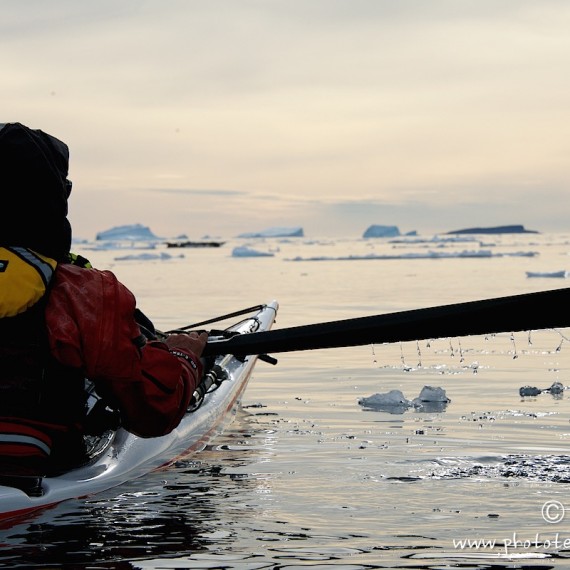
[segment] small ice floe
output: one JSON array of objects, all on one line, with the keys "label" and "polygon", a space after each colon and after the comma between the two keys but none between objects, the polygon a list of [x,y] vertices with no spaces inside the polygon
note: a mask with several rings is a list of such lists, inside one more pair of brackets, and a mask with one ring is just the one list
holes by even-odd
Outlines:
[{"label": "small ice floe", "polygon": [[129,250],[152,250],[156,249],[156,243],[149,241],[122,241],[102,240],[82,245],[82,249],[93,251]]},{"label": "small ice floe", "polygon": [[232,257],[273,257],[274,253],[270,252],[257,250],[246,246],[238,246],[233,249],[232,253]]},{"label": "small ice floe", "polygon": [[526,272],[527,278],[569,278],[570,274],[567,270],[561,270],[560,271],[548,272],[536,272],[528,271]]},{"label": "small ice floe", "polygon": [[149,261],[154,260],[158,260],[162,261],[172,259],[173,257],[184,258],[184,254],[173,256],[165,252],[161,252],[159,253],[148,253],[132,254],[116,257],[114,259],[115,261],[136,260]]},{"label": "small ice floe", "polygon": [[443,412],[450,400],[446,395],[445,390],[439,387],[424,386],[421,391],[419,396],[410,402],[400,390],[392,390],[386,393],[378,393],[368,397],[364,397],[359,400],[360,405],[370,410],[387,411],[394,414],[401,414],[410,408],[414,408],[419,412]]},{"label": "small ice floe", "polygon": [[371,253],[359,255],[336,256],[338,257],[327,256],[305,257],[297,256],[293,258],[287,258],[286,261],[330,261],[373,260],[406,259],[429,259],[472,258],[488,258],[512,256],[532,256],[537,255],[537,252],[523,252],[501,253],[493,252],[490,250],[465,250],[458,252],[435,251],[431,250],[430,251],[389,254],[379,254]]},{"label": "small ice floe", "polygon": [[551,395],[561,397],[565,389],[564,385],[560,382],[554,382],[549,388],[541,389],[536,387],[528,386],[521,387],[519,390],[519,395],[522,397],[531,397],[536,396],[542,393],[550,393]]}]

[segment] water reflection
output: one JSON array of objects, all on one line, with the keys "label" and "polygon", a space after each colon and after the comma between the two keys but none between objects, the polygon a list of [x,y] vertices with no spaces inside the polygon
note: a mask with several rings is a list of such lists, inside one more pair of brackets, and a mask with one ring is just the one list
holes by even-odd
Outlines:
[{"label": "water reflection", "polygon": [[245,427],[237,421],[237,426],[199,455],[180,460],[175,466],[152,474],[90,500],[68,502],[0,531],[0,568],[37,568],[63,564],[67,567],[89,567],[135,568],[129,561],[157,558],[188,557],[231,543],[233,539],[232,526],[241,519],[251,519],[253,506],[244,502],[244,497],[255,491],[258,481],[247,473],[263,451],[255,441],[264,437],[263,429],[257,432],[254,424]]},{"label": "water reflection", "polygon": [[2,533],[3,548],[0,553],[1,567],[19,568],[42,567],[53,564],[84,564],[90,562],[133,560],[149,557],[168,556],[204,551],[207,547],[207,534],[213,530],[216,518],[214,505],[209,496],[209,487],[198,481],[193,484],[171,484],[154,491],[123,493],[118,497],[63,505],[49,515],[27,524],[22,524]]}]

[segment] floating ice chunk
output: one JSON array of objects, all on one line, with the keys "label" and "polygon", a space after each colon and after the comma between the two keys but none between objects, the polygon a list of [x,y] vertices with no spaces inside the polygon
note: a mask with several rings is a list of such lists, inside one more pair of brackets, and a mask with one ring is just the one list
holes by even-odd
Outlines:
[{"label": "floating ice chunk", "polygon": [[542,393],[542,389],[540,389],[536,387],[528,386],[524,386],[519,389],[519,395],[522,397],[532,396],[536,396]]},{"label": "floating ice chunk", "polygon": [[451,400],[448,398],[444,389],[440,387],[424,386],[421,391],[419,396],[413,400],[413,404],[417,411],[430,412],[439,412],[444,411],[447,405]]},{"label": "floating ice chunk", "polygon": [[245,246],[237,246],[232,251],[232,257],[273,257],[275,253],[261,251]]},{"label": "floating ice chunk", "polygon": [[564,387],[562,383],[558,382],[554,382],[550,387],[548,390],[551,394],[562,394],[565,388]]},{"label": "floating ice chunk", "polygon": [[403,413],[408,409],[413,407],[419,412],[440,412],[444,411],[447,405],[451,400],[448,398],[444,389],[439,387],[424,386],[421,391],[419,396],[412,401],[408,400],[401,391],[395,390],[382,394],[378,393],[368,397],[360,398],[359,404],[370,409],[384,411],[388,411],[391,413]]},{"label": "floating ice chunk", "polygon": [[419,396],[415,399],[420,402],[444,402],[449,403],[450,399],[448,398],[444,389],[440,387],[434,387],[425,385],[422,389]]},{"label": "floating ice chunk", "polygon": [[407,400],[402,392],[398,390],[392,390],[386,393],[377,393],[368,397],[364,397],[359,400],[359,404],[370,409],[382,411],[388,411],[391,413],[404,413],[413,404],[408,400]]},{"label": "floating ice chunk", "polygon": [[521,387],[519,390],[519,395],[522,397],[529,397],[536,396],[542,393],[549,392],[551,395],[558,396],[564,393],[565,388],[563,384],[559,382],[554,382],[550,387],[545,389],[541,389],[536,387],[528,386]]}]

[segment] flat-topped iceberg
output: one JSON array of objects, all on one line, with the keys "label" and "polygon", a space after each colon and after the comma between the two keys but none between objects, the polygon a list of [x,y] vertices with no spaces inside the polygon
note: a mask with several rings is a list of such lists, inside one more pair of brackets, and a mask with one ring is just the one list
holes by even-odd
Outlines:
[{"label": "flat-topped iceberg", "polygon": [[156,240],[160,239],[151,231],[149,227],[137,223],[136,224],[117,226],[107,230],[97,233],[96,238],[97,241],[103,240],[122,241],[122,240],[129,241],[137,241]]},{"label": "flat-topped iceberg", "polygon": [[262,238],[285,237],[304,237],[304,232],[302,227],[273,227],[257,232],[249,232],[238,235],[237,237],[242,238]]},{"label": "flat-topped iceberg", "polygon": [[368,227],[364,233],[363,238],[393,237],[397,237],[401,235],[398,227],[393,225],[377,225],[375,224]]}]

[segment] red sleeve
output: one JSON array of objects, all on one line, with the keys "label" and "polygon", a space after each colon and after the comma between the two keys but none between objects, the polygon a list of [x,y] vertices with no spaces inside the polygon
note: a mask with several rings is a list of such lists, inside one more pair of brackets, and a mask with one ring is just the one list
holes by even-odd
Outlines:
[{"label": "red sleeve", "polygon": [[52,354],[64,365],[80,368],[88,379],[94,381],[100,394],[121,412],[123,427],[141,437],[154,437],[169,433],[178,425],[183,416],[202,373],[200,359],[191,353],[184,351],[196,365],[196,370],[183,358],[171,354],[166,345],[158,341],[148,342],[141,348],[137,340],[141,338],[140,330],[134,319],[135,299],[132,293],[118,281],[111,272],[80,268],[70,265],[60,265],[56,272],[46,311],[46,318]]}]

